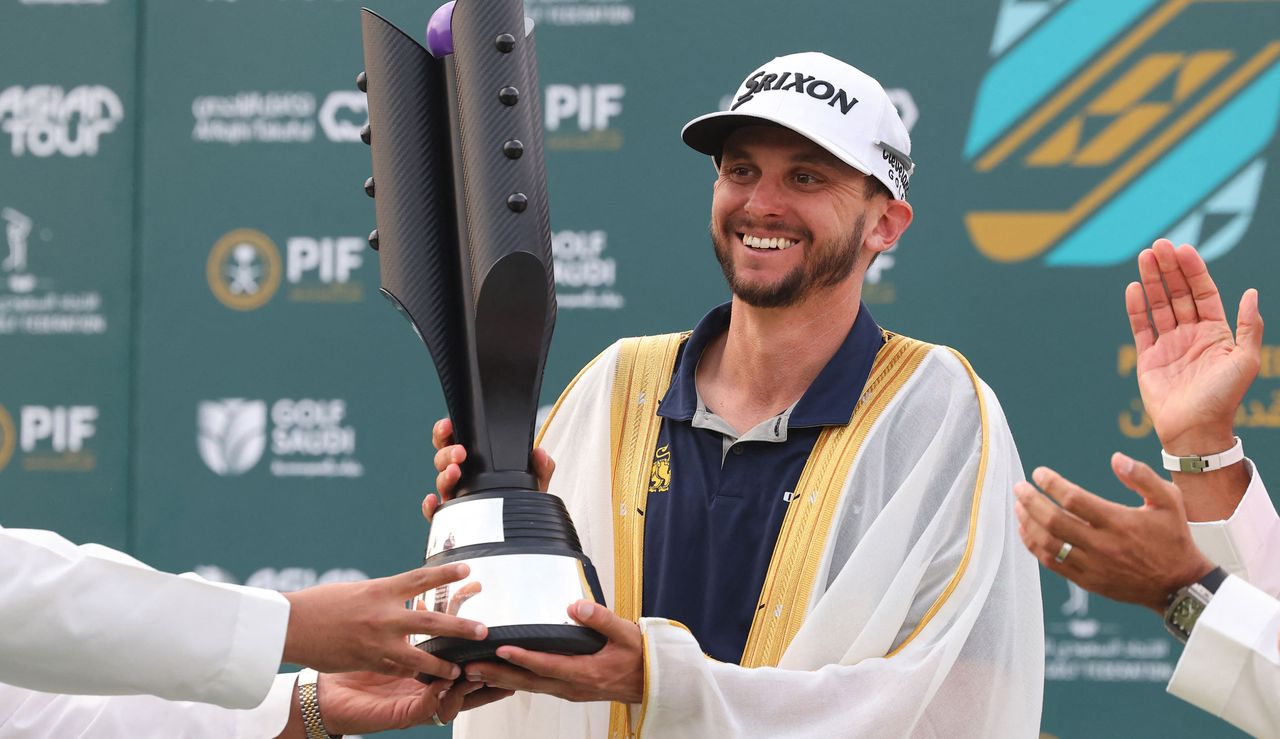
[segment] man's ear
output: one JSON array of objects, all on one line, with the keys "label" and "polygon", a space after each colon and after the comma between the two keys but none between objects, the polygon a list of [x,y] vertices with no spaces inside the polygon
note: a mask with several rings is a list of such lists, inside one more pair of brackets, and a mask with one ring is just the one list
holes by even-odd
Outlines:
[{"label": "man's ear", "polygon": [[871,229],[865,234],[863,247],[874,254],[882,253],[893,247],[909,226],[913,218],[913,211],[910,205],[904,200],[892,199],[885,199],[883,209]]}]

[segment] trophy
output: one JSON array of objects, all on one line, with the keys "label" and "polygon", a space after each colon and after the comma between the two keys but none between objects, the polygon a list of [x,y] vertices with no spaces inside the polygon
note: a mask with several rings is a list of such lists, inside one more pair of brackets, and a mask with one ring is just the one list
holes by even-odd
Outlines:
[{"label": "trophy", "polygon": [[370,124],[360,134],[372,148],[373,174],[364,187],[375,200],[377,225],[369,244],[380,253],[381,291],[408,320],[426,346],[436,367],[457,441],[468,449],[455,497],[437,509],[424,553],[427,566],[466,562],[470,577],[417,596],[412,607],[466,617],[486,624],[489,636],[482,641],[424,635],[413,638],[417,647],[456,664],[492,658],[502,644],[561,654],[591,654],[604,646],[604,637],[567,617],[567,605],[580,598],[604,603],[598,578],[560,498],[538,491],[530,460],[540,387],[556,311],[540,109],[532,21],[525,17],[521,0],[458,0],[439,7],[427,25],[426,48],[369,9],[362,10],[365,68],[356,83],[368,95]]}]

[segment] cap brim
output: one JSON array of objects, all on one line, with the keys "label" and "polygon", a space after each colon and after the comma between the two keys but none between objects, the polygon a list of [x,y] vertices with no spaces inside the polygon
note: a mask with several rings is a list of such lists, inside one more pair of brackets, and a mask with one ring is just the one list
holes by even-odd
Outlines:
[{"label": "cap brim", "polygon": [[687,123],[681,133],[682,140],[694,150],[719,159],[724,142],[735,129],[750,125],[770,125],[785,128],[807,138],[859,172],[879,178],[875,172],[851,155],[819,136],[797,129],[789,122],[768,115],[735,113],[731,111],[721,111],[703,115]]}]

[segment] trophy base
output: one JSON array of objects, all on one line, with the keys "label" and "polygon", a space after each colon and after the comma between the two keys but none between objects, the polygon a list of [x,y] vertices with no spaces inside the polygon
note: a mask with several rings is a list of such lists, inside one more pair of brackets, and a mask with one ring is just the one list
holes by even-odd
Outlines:
[{"label": "trophy base", "polygon": [[[606,638],[593,630],[582,626],[550,624],[533,624],[492,627],[488,631],[488,637],[481,641],[449,637],[436,637],[417,644],[418,648],[441,659],[463,666],[471,662],[497,659],[496,650],[502,646],[514,646],[534,651],[574,656],[596,653],[606,644]],[[420,674],[418,680],[429,682],[435,678]]]}]

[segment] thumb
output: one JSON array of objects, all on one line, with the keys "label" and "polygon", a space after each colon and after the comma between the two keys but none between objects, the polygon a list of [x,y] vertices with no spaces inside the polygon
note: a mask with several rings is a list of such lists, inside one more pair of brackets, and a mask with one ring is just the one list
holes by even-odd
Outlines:
[{"label": "thumb", "polygon": [[1181,496],[1176,486],[1162,478],[1149,466],[1133,459],[1117,451],[1112,458],[1112,468],[1118,479],[1127,487],[1141,496],[1149,507],[1160,509],[1179,509],[1181,505]]},{"label": "thumb", "polygon": [[621,618],[603,606],[588,600],[579,600],[569,607],[569,611],[572,618],[582,625],[595,630],[611,641],[626,641],[635,625],[631,622]]},{"label": "thumb", "polygon": [[1240,302],[1237,320],[1237,345],[1257,359],[1263,340],[1263,323],[1259,309],[1259,295],[1256,289],[1250,288],[1243,294]]}]

